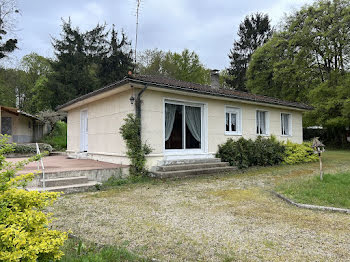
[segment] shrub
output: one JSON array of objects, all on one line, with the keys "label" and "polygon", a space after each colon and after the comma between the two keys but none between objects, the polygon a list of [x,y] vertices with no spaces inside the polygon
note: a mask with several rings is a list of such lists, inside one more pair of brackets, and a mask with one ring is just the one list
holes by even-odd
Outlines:
[{"label": "shrub", "polygon": [[284,145],[286,149],[285,151],[285,155],[283,159],[283,162],[287,164],[305,163],[309,162],[313,162],[318,160],[318,155],[314,153],[312,148],[311,147],[312,143],[310,142],[305,142],[301,144],[293,143],[289,141],[287,141]]},{"label": "shrub", "polygon": [[150,154],[152,150],[146,143],[142,143],[141,138],[141,124],[140,119],[136,117],[132,114],[128,114],[127,118],[124,119],[125,123],[120,127],[120,132],[126,144],[127,150],[127,156],[129,157],[131,164],[129,171],[131,176],[142,176],[147,175],[148,172],[145,167],[146,161],[146,155]]},{"label": "shrub", "polygon": [[66,123],[62,121],[57,121],[59,122],[56,122],[53,129],[51,133],[43,138],[42,139],[41,141],[45,143],[50,144],[55,150],[62,151],[66,149],[67,147],[67,125]]},{"label": "shrub", "polygon": [[[14,150],[12,152],[16,154],[33,155],[34,155],[37,153],[36,148],[36,144],[34,143],[28,143],[24,144],[14,144],[13,147]],[[41,152],[49,152],[49,154],[53,150],[51,145],[43,143],[39,143],[39,148]]]},{"label": "shrub", "polygon": [[264,138],[260,136],[254,141],[254,146],[252,149],[252,153],[254,158],[255,158],[252,165],[262,166],[266,166],[280,164],[283,160],[285,149],[283,145],[273,136],[269,138]]},{"label": "shrub", "polygon": [[250,166],[265,166],[278,164],[282,162],[284,155],[284,146],[279,143],[274,137],[268,138],[259,137],[254,141],[250,139],[241,138],[236,141],[230,138],[224,144],[220,145],[216,156],[217,157],[221,158],[222,161],[229,162],[231,166],[236,166],[240,168],[246,168]]},{"label": "shrub", "polygon": [[27,191],[21,188],[34,178],[34,173],[16,176],[16,172],[29,162],[37,160],[42,156],[36,156],[24,161],[13,164],[6,161],[4,154],[9,153],[13,151],[13,146],[7,143],[7,136],[0,136],[0,261],[7,261],[11,262],[24,261],[50,261],[59,259],[63,254],[60,248],[64,243],[67,238],[67,233],[49,229],[50,219],[50,214],[44,214],[43,209],[52,204],[54,200],[58,197],[58,193],[49,193],[47,192],[41,193],[37,191]]}]

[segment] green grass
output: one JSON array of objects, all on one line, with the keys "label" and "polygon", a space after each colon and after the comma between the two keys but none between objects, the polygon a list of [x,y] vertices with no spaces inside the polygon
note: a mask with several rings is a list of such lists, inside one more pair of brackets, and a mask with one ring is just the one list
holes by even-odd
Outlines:
[{"label": "green grass", "polygon": [[350,208],[350,172],[342,172],[344,173],[329,174],[325,174],[322,182],[319,176],[314,176],[308,179],[298,179],[281,184],[276,187],[277,191],[294,200],[300,203],[346,208]]},{"label": "green grass", "polygon": [[122,185],[141,184],[145,184],[149,183],[153,184],[159,182],[159,181],[150,177],[135,177],[119,178],[115,176],[111,176],[107,181],[103,182],[99,189],[104,190],[111,189],[117,187],[124,186]]},{"label": "green grass", "polygon": [[44,143],[50,144],[55,150],[60,151],[64,151],[67,147],[67,125],[66,123],[62,121],[58,121],[55,125],[55,126],[52,132],[48,135],[44,137],[41,141]]},{"label": "green grass", "polygon": [[110,261],[117,262],[126,261],[130,262],[137,261],[151,261],[135,254],[122,247],[111,247],[113,246],[98,247],[94,244],[90,243],[84,243],[80,241],[69,239],[65,244],[62,250],[66,254],[58,261],[63,262],[100,262]]}]

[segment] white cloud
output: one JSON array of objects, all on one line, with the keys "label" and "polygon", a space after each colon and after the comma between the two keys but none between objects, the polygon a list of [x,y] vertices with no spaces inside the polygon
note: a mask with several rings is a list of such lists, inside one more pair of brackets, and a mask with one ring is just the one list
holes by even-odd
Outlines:
[{"label": "white cloud", "polygon": [[[245,16],[254,12],[263,12],[268,14],[272,20],[273,25],[277,25],[285,13],[290,13],[293,9],[298,8],[306,3],[311,3],[313,0],[264,0],[236,1],[218,0],[214,1],[164,0],[142,0],[139,25],[139,51],[144,49],[155,48],[166,50],[180,51],[187,47],[199,54],[202,61],[207,67],[222,69],[228,66],[228,60],[227,55],[235,38],[239,24]],[[19,0],[19,6],[23,14],[20,22],[21,26],[19,36],[21,50],[16,51],[15,56],[20,57],[32,51],[46,56],[53,53],[50,41],[50,35],[58,37],[61,30],[61,17],[66,19],[70,16],[74,26],[78,26],[83,30],[91,29],[99,23],[115,24],[118,30],[124,29],[128,37],[134,44],[135,34],[135,0],[71,0],[49,1],[39,0],[33,1]]]}]

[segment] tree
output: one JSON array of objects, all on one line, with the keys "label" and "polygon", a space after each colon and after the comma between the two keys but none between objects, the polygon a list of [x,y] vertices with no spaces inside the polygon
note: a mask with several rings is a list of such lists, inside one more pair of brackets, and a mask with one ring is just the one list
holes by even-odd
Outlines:
[{"label": "tree", "polygon": [[[56,59],[51,64],[53,71],[49,78],[49,87],[53,94],[51,102],[51,107],[53,108],[74,98],[88,93],[100,87],[100,83],[97,77],[98,70],[96,64],[96,56],[100,55],[101,50],[96,47],[97,44],[104,44],[104,37],[103,33],[106,26],[97,25],[97,27],[90,31],[84,33],[80,32],[79,28],[73,28],[70,20],[66,21],[62,20],[63,23],[62,28],[61,39],[53,39],[53,46],[55,50]],[[104,45],[103,46],[102,52],[106,52]]]},{"label": "tree", "polygon": [[260,13],[258,13],[248,16],[246,16],[242,23],[239,26],[238,35],[240,39],[233,42],[233,47],[230,51],[229,55],[230,61],[230,66],[228,69],[228,73],[230,77],[226,78],[226,82],[229,86],[238,90],[246,91],[246,71],[251,58],[251,56],[256,49],[261,46],[269,39],[272,34],[272,29],[270,25],[270,21],[268,15]]},{"label": "tree", "polygon": [[162,63],[164,59],[165,53],[165,52],[160,50],[156,49],[148,49],[139,54],[139,57],[137,67],[140,74],[151,75],[159,75],[163,74],[162,69]]},{"label": "tree", "polygon": [[246,76],[247,76],[247,88],[250,92],[279,98],[290,101],[308,102],[307,94],[309,89],[319,82],[315,79],[315,72],[306,70],[307,66],[306,60],[301,56],[295,56],[294,49],[290,49],[288,39],[283,33],[278,33],[263,46],[257,49],[252,56]]},{"label": "tree", "polygon": [[248,89],[254,93],[278,97],[289,100],[306,102],[314,106],[315,110],[306,114],[305,125],[321,125],[327,129],[329,139],[339,143],[345,143],[345,134],[350,125],[348,106],[350,97],[349,91],[350,45],[350,0],[336,0],[330,1],[322,0],[304,7],[287,17],[280,31],[273,36],[266,44],[256,50],[251,59],[247,75],[248,79],[247,83]]},{"label": "tree", "polygon": [[100,88],[104,85],[122,79],[132,67],[132,63],[130,49],[130,45],[125,34],[122,32],[122,39],[119,41],[117,33],[114,28],[112,28],[110,42],[108,39],[110,32],[106,31],[106,24],[102,25],[98,24],[95,28],[82,33],[78,27],[74,28],[69,20],[63,21],[61,37],[60,39],[53,38],[53,46],[55,50],[56,59],[51,64],[53,71],[48,80],[49,87],[52,92],[52,96],[51,107],[53,108],[70,100],[93,91]]},{"label": "tree", "polygon": [[26,91],[24,95],[24,102],[20,104],[20,109],[32,113],[36,113],[50,108],[50,102],[52,93],[48,85],[48,78],[52,71],[51,64],[51,60],[39,55],[35,53],[30,54],[25,56],[21,59],[20,69],[25,72],[22,83]]},{"label": "tree", "polygon": [[210,84],[210,72],[204,66],[200,61],[199,56],[195,52],[191,52],[187,49],[185,49],[180,53],[173,52],[169,51],[165,53],[157,49],[152,50],[147,50],[141,54],[141,61],[138,66],[141,74],[161,75],[174,78],[179,80],[197,83],[202,84]]},{"label": "tree", "polygon": [[16,106],[16,95],[15,88],[18,84],[19,81],[17,71],[13,69],[1,69],[0,67],[0,105],[14,107]]},{"label": "tree", "polygon": [[127,41],[127,37],[123,31],[121,34],[121,39],[119,40],[117,31],[115,31],[114,24],[111,33],[111,38],[109,44],[108,52],[106,54],[102,59],[101,68],[99,74],[99,76],[103,85],[106,85],[119,80],[123,79],[128,73],[128,72],[134,68],[134,65],[132,57],[131,43]]},{"label": "tree", "polygon": [[1,59],[5,57],[10,53],[14,51],[17,47],[17,39],[13,38],[9,38],[7,37],[9,33],[13,30],[15,17],[19,12],[19,11],[16,6],[16,1],[14,0],[0,0],[0,59]]}]

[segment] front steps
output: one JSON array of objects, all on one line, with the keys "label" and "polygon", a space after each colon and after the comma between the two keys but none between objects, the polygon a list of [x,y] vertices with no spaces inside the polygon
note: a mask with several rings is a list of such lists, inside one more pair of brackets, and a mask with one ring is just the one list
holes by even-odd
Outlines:
[{"label": "front steps", "polygon": [[238,168],[236,167],[229,166],[229,163],[225,162],[220,162],[220,159],[215,158],[211,159],[201,159],[188,161],[184,160],[181,160],[174,162],[167,163],[166,165],[158,166],[155,169],[152,173],[153,176],[159,178],[177,178],[195,176],[207,174],[226,173],[235,171]]},{"label": "front steps", "polygon": [[[67,193],[84,192],[93,189],[97,186],[101,184],[101,183],[94,180],[90,180],[89,177],[84,175],[81,175],[80,172],[68,171],[70,172],[64,171],[66,172],[54,172],[45,174],[45,183],[42,177],[42,174],[29,186],[26,189],[30,191],[36,190],[42,192],[42,191],[61,192]],[[91,172],[91,170],[85,172],[88,176]]]},{"label": "front steps", "polygon": [[83,192],[91,190],[91,189],[96,187],[96,185],[98,185],[102,184],[96,181],[88,181],[88,182],[80,184],[72,184],[61,186],[53,186],[42,188],[44,187],[33,187],[27,188],[28,191],[32,191],[35,190],[41,192],[45,191],[50,192],[57,192],[70,193]]}]

